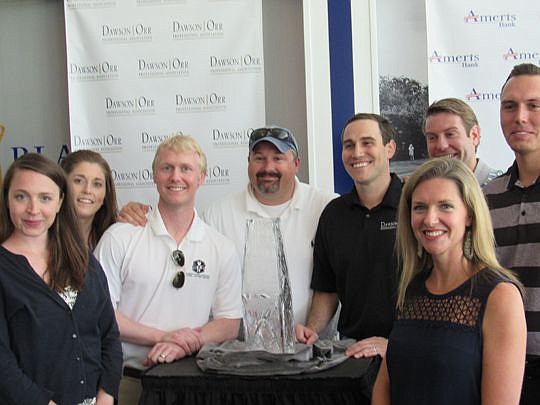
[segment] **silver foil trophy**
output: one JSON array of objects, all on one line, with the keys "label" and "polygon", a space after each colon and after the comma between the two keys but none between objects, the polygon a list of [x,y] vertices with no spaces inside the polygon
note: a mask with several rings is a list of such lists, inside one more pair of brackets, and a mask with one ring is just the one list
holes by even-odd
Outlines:
[{"label": "silver foil trophy", "polygon": [[246,344],[249,350],[263,350],[273,353],[294,353],[294,336],[293,313],[290,284],[287,265],[285,257],[279,219],[248,219],[246,225],[246,240],[243,264],[243,279],[242,296],[244,307],[243,327]]}]

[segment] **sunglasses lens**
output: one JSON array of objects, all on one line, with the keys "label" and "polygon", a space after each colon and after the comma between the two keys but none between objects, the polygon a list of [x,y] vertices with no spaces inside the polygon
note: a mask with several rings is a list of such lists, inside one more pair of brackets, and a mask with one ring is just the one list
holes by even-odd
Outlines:
[{"label": "sunglasses lens", "polygon": [[185,259],[184,255],[182,251],[177,249],[173,251],[172,256],[173,260],[176,264],[177,265],[181,267],[184,266],[185,260]]},{"label": "sunglasses lens", "polygon": [[289,135],[285,130],[276,128],[274,129],[272,129],[272,137],[282,140],[288,139],[289,137]]},{"label": "sunglasses lens", "polygon": [[263,129],[256,129],[258,130],[254,130],[250,136],[250,141],[251,143],[256,141],[266,136],[266,131]]},{"label": "sunglasses lens", "polygon": [[183,271],[179,271],[175,276],[172,282],[173,287],[177,288],[175,289],[179,289],[184,286],[185,280],[185,275]]}]

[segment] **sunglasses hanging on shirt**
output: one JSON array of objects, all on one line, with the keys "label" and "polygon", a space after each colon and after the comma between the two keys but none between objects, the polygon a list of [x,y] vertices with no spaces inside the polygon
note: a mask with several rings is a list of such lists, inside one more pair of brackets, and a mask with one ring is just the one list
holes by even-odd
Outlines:
[{"label": "sunglasses hanging on shirt", "polygon": [[185,263],[185,258],[184,254],[181,250],[177,249],[172,252],[172,259],[175,264],[180,268],[176,273],[172,281],[172,286],[177,289],[182,288],[185,282],[185,272],[181,269]]}]

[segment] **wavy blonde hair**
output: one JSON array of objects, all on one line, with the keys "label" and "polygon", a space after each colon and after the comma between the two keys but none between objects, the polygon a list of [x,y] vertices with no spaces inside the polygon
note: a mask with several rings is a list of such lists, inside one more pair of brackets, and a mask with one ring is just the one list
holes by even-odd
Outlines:
[{"label": "wavy blonde hair", "polygon": [[398,291],[397,306],[401,309],[404,304],[406,291],[413,278],[424,269],[433,265],[431,257],[427,252],[423,251],[422,257],[418,256],[418,243],[411,226],[411,207],[412,195],[418,185],[425,181],[436,178],[446,179],[454,182],[459,190],[461,198],[466,207],[472,221],[470,227],[472,239],[473,256],[471,262],[479,266],[486,266],[498,274],[509,279],[523,292],[523,287],[514,274],[500,265],[496,257],[495,248],[495,241],[490,214],[485,198],[478,183],[471,170],[460,160],[446,157],[431,159],[419,167],[408,179],[403,188],[398,211],[397,248],[402,269]]}]

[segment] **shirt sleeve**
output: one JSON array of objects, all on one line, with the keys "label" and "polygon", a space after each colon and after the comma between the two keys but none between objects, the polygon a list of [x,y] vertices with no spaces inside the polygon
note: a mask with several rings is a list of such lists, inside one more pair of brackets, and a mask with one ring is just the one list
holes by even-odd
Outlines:
[{"label": "shirt sleeve", "polygon": [[313,269],[312,278],[310,286],[314,291],[331,292],[336,292],[336,277],[333,270],[329,254],[331,247],[329,242],[328,227],[326,223],[329,216],[327,207],[321,215],[317,228],[314,242],[313,257]]},{"label": "shirt sleeve", "polygon": [[112,230],[116,228],[113,224],[113,228],[109,228],[102,236],[95,249],[94,254],[101,266],[106,276],[111,302],[114,309],[116,309],[120,300],[122,288],[122,278],[121,271],[125,253],[125,249],[123,245]]}]

